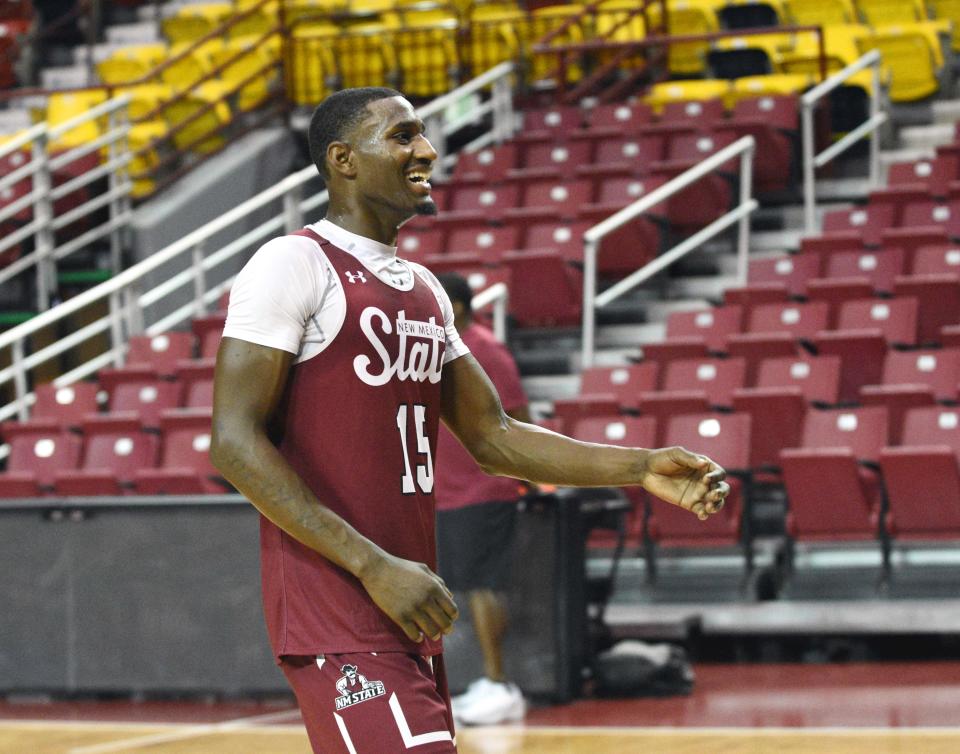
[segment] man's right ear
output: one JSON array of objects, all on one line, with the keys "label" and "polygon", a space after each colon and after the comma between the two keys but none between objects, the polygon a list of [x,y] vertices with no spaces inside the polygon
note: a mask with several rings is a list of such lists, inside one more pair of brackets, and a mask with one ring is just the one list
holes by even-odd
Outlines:
[{"label": "man's right ear", "polygon": [[351,178],[356,175],[356,169],[354,153],[350,146],[343,142],[333,141],[328,146],[326,155],[327,161],[327,166],[331,173],[336,173],[344,177]]}]

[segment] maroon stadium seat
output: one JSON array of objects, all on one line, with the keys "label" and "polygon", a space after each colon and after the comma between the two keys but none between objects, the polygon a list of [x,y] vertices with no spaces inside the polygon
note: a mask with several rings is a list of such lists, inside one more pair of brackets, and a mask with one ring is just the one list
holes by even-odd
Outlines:
[{"label": "maroon stadium seat", "polygon": [[218,351],[226,319],[225,315],[221,313],[196,318],[191,321],[191,328],[199,343],[199,354],[201,358],[214,358]]},{"label": "maroon stadium seat", "polygon": [[587,112],[588,126],[590,130],[603,129],[628,135],[634,133],[643,126],[648,124],[654,119],[652,108],[644,103],[608,103],[596,105]]},{"label": "maroon stadium seat", "polygon": [[957,178],[956,160],[947,156],[941,156],[932,160],[924,159],[912,162],[895,163],[890,166],[888,176],[888,185],[893,186],[908,186],[925,189],[934,197],[945,197],[949,191],[949,184]]},{"label": "maroon stadium seat", "polygon": [[[800,243],[799,256],[815,255],[824,256],[835,253],[865,250],[862,235],[859,231],[839,231],[828,233],[822,233],[816,236],[802,238]],[[815,277],[820,276],[819,272]]]},{"label": "maroon stadium seat", "polygon": [[882,332],[875,328],[865,330],[824,331],[817,334],[812,341],[818,355],[841,357],[841,380],[839,401],[844,402],[858,402],[860,389],[866,384],[879,384],[882,374],[882,367],[888,348],[887,341]]},{"label": "maroon stadium seat", "polygon": [[498,263],[505,252],[520,249],[520,230],[517,225],[495,226],[486,224],[451,228],[446,244],[445,252],[454,254],[463,253],[475,254],[485,261]]},{"label": "maroon stadium seat", "polygon": [[[665,182],[662,178],[649,176],[643,177],[637,176],[630,172],[618,171],[612,174],[600,173],[595,175],[595,199],[593,207],[587,208],[594,215],[600,218],[610,215],[653,191]],[[648,210],[645,214],[660,215],[666,214],[666,207],[663,203]]]},{"label": "maroon stadium seat", "polygon": [[907,202],[902,208],[900,226],[905,228],[935,226],[943,228],[951,238],[960,238],[960,199],[945,201],[930,199],[920,199]]},{"label": "maroon stadium seat", "polygon": [[665,364],[675,359],[683,359],[706,358],[710,355],[704,337],[692,336],[694,337],[670,337],[661,341],[641,344],[643,360],[657,362],[663,368]]},{"label": "maroon stadium seat", "polygon": [[579,106],[562,106],[555,107],[525,110],[523,114],[523,127],[521,134],[523,138],[536,139],[542,139],[546,135],[566,135],[579,129],[584,120],[583,112]]},{"label": "maroon stadium seat", "polygon": [[181,362],[177,373],[177,377],[182,386],[183,396],[183,406],[187,408],[212,408],[215,359],[211,358],[192,361]]},{"label": "maroon stadium seat", "polygon": [[602,394],[615,396],[621,409],[637,409],[639,397],[642,392],[654,391],[658,388],[659,364],[651,360],[643,363],[613,367],[594,367],[582,370],[579,394],[584,395],[593,395]]},{"label": "maroon stadium seat", "polygon": [[755,283],[739,287],[725,288],[724,293],[724,305],[739,305],[744,307],[744,311],[748,313],[752,307],[760,304],[777,303],[784,303],[788,301],[789,295],[786,285],[778,282],[771,283]]},{"label": "maroon stadium seat", "polygon": [[810,339],[819,331],[826,329],[828,323],[829,305],[824,302],[770,304],[758,305],[752,309],[745,332],[756,333],[788,333],[793,337],[799,339]]},{"label": "maroon stadium seat", "polygon": [[840,252],[827,255],[825,259],[825,278],[839,278],[862,277],[868,280],[876,292],[889,293],[893,291],[894,279],[905,272],[905,255],[901,248],[891,248],[880,251],[866,251]]},{"label": "maroon stadium seat", "polygon": [[883,249],[896,248],[902,249],[905,255],[906,265],[909,269],[910,261],[918,249],[924,246],[939,244],[950,244],[951,240],[946,231],[941,227],[906,227],[890,228],[884,231],[882,235]]},{"label": "maroon stadium seat", "polygon": [[665,436],[667,424],[672,418],[686,415],[710,413],[711,409],[707,396],[701,389],[691,391],[655,391],[641,393],[638,402],[638,407],[642,415],[649,416],[656,420],[658,432],[656,446],[661,446],[665,444]]},{"label": "maroon stadium seat", "polygon": [[734,389],[745,387],[746,367],[746,360],[742,358],[718,359],[675,360],[666,365],[662,386],[663,391],[703,391],[710,406],[728,408],[732,406],[732,396]]},{"label": "maroon stadium seat", "polygon": [[158,459],[159,439],[156,434],[144,432],[137,414],[105,414],[89,417],[83,424],[84,437],[82,458],[79,469],[61,471],[56,474],[54,485],[56,494],[71,496],[117,495],[131,492],[133,478],[138,470],[155,467]]},{"label": "maroon stadium seat", "polygon": [[445,253],[448,248],[446,241],[446,229],[440,226],[436,226],[428,228],[404,228],[398,238],[398,252],[403,258],[421,262],[426,255]]},{"label": "maroon stadium seat", "polygon": [[774,126],[761,120],[751,121],[743,120],[715,127],[714,132],[723,141],[731,143],[745,136],[752,136],[756,142],[755,161],[753,174],[756,190],[760,192],[783,191],[789,187],[792,176],[793,152],[793,144],[790,138]]},{"label": "maroon stadium seat", "polygon": [[7,462],[7,471],[0,475],[0,498],[35,497],[46,494],[52,490],[55,474],[59,471],[76,468],[79,462],[81,441],[78,435],[62,430],[58,422],[51,420],[40,420],[29,422],[6,422],[0,429],[3,438],[10,446],[10,453]]},{"label": "maroon stadium seat", "polygon": [[97,398],[100,388],[95,382],[77,382],[65,387],[57,388],[51,383],[39,385],[35,390],[36,400],[31,410],[31,419],[36,420],[54,420],[64,428],[71,427],[79,427],[86,415],[97,412],[99,407]]},{"label": "maroon stadium seat", "polygon": [[619,402],[617,396],[611,392],[606,394],[596,394],[580,395],[565,399],[557,399],[553,401],[553,417],[560,419],[563,433],[568,433],[577,421],[589,417],[611,416],[617,414],[619,410]]},{"label": "maroon stadium seat", "polygon": [[743,311],[740,306],[726,306],[687,312],[671,312],[668,317],[666,335],[667,339],[697,337],[702,338],[710,351],[721,352],[725,350],[727,338],[730,334],[740,332],[742,327]]},{"label": "maroon stadium seat", "polygon": [[182,386],[179,382],[161,379],[155,371],[148,367],[129,367],[131,368],[100,370],[99,377],[101,387],[108,393],[108,408],[111,413],[136,412],[144,426],[154,428],[159,426],[160,416],[163,411],[180,406],[182,398]]},{"label": "maroon stadium seat", "polygon": [[781,451],[785,448],[794,447],[800,443],[804,417],[807,411],[808,403],[801,389],[795,386],[780,387],[759,387],[738,389],[733,392],[732,404],[734,412],[751,416],[751,433],[750,466],[755,472],[768,471],[779,467]]},{"label": "maroon stadium seat", "polygon": [[162,449],[159,467],[155,469],[142,469],[135,474],[135,486],[138,493],[147,495],[168,494],[188,495],[193,494],[216,494],[230,491],[230,487],[221,478],[209,459],[211,420],[210,408],[163,412],[161,419]]},{"label": "maroon stadium seat", "polygon": [[796,387],[800,389],[805,400],[810,403],[829,405],[836,404],[839,399],[841,372],[841,359],[837,356],[802,356],[790,358],[775,358],[765,359],[760,363],[756,383],[757,388],[771,388]]},{"label": "maroon stadium seat", "polygon": [[758,371],[761,363],[765,360],[773,358],[796,358],[803,352],[799,341],[790,332],[780,332],[764,333],[738,333],[730,335],[727,340],[725,350],[729,356],[742,358],[746,360],[746,385],[756,385]]},{"label": "maroon stadium seat", "polygon": [[889,440],[892,445],[898,445],[901,441],[903,423],[907,412],[915,408],[937,405],[932,387],[921,384],[899,384],[895,385],[867,385],[860,389],[860,403],[864,406],[882,406],[887,409],[889,420]]},{"label": "maroon stadium seat", "polygon": [[764,96],[742,98],[735,104],[730,117],[731,122],[762,122],[786,132],[797,132],[799,128],[799,108],[798,97],[789,95],[762,95]]},{"label": "maroon stadium seat", "polygon": [[914,275],[937,274],[947,274],[960,275],[960,248],[952,244],[933,244],[920,247],[913,254],[911,267],[909,272]]},{"label": "maroon stadium seat", "polygon": [[454,225],[469,220],[474,222],[501,219],[508,209],[518,206],[520,190],[518,184],[506,184],[498,186],[465,184],[454,186],[451,202],[451,210],[438,217],[444,225]]},{"label": "maroon stadium seat", "polygon": [[888,496],[887,530],[896,539],[930,540],[960,538],[960,416],[956,409],[940,407],[914,408],[907,414],[902,435],[903,446],[884,448],[880,460]]},{"label": "maroon stadium seat", "polygon": [[860,409],[811,410],[806,413],[802,447],[782,450],[781,465],[789,503],[788,532],[797,540],[854,540],[875,539],[879,534],[881,504],[881,484],[878,474],[861,462],[878,462],[882,448],[888,443],[888,416],[885,408],[874,406]]},{"label": "maroon stadium seat", "polygon": [[810,280],[807,285],[807,298],[811,301],[823,301],[829,305],[828,329],[836,329],[839,319],[839,312],[843,304],[853,300],[866,299],[872,297],[874,293],[873,285],[867,277],[828,277]]},{"label": "maroon stadium seat", "polygon": [[651,165],[663,159],[665,140],[664,135],[658,131],[645,131],[638,134],[628,136],[603,139],[596,144],[593,160],[595,170],[604,170],[614,168],[627,168],[636,172],[647,172]]},{"label": "maroon stadium seat", "polygon": [[553,251],[558,253],[565,259],[572,262],[582,262],[584,245],[583,240],[583,235],[592,225],[589,221],[566,222],[558,222],[554,220],[540,219],[534,219],[529,222],[519,223],[513,223],[523,237],[523,249],[530,251]]},{"label": "maroon stadium seat", "polygon": [[819,254],[802,253],[797,255],[784,255],[779,257],[749,261],[748,280],[751,285],[758,284],[779,283],[784,285],[790,295],[799,296],[804,294],[809,280],[819,278],[822,272],[822,260]]},{"label": "maroon stadium seat", "polygon": [[519,207],[508,210],[507,215],[512,218],[531,220],[535,218],[549,218],[555,220],[571,220],[575,219],[581,206],[590,204],[593,200],[593,183],[588,179],[566,180],[559,178],[553,178],[528,182],[523,185],[522,199]]},{"label": "maroon stadium seat", "polygon": [[509,252],[504,255],[503,261],[510,271],[512,289],[525,292],[523,296],[511,296],[510,301],[510,312],[520,326],[551,326],[580,324],[583,290],[582,273],[570,266],[557,251],[525,251],[521,252]]},{"label": "maroon stadium seat", "polygon": [[508,172],[519,166],[519,146],[512,141],[498,146],[485,148],[476,152],[460,152],[453,173],[453,179],[458,183],[463,183],[468,181],[490,183],[504,180],[507,176]]},{"label": "maroon stadium seat", "polygon": [[898,297],[914,297],[918,304],[918,344],[938,343],[941,327],[960,322],[960,276],[937,274],[928,275],[903,276],[895,280],[894,294]]},{"label": "maroon stadium seat", "polygon": [[889,351],[884,364],[883,377],[883,385],[916,384],[925,385],[931,388],[936,399],[942,401],[956,401],[958,396],[958,385],[960,385],[960,348],[945,348],[933,350]]},{"label": "maroon stadium seat", "polygon": [[192,358],[194,354],[195,338],[191,333],[181,332],[170,332],[152,336],[132,336],[129,341],[129,348],[126,355],[125,366],[130,367],[149,366],[161,375],[171,375],[175,373],[178,362],[183,359]]},{"label": "maroon stadium seat", "polygon": [[843,302],[840,306],[836,329],[840,331],[868,329],[878,329],[890,345],[908,346],[917,343],[917,319],[918,313],[917,300],[909,297],[899,297],[892,299],[882,299],[870,298]]},{"label": "maroon stadium seat", "polygon": [[836,210],[825,213],[823,224],[823,231],[827,233],[841,231],[854,231],[861,234],[865,246],[880,246],[882,230],[896,225],[896,205],[884,203],[872,204],[848,210]]},{"label": "maroon stadium seat", "polygon": [[674,101],[666,103],[660,117],[660,123],[680,125],[685,124],[701,127],[706,124],[724,120],[726,114],[724,104],[720,98],[715,99]]},{"label": "maroon stadium seat", "polygon": [[563,141],[547,141],[530,143],[523,146],[520,155],[522,168],[510,171],[507,176],[513,179],[536,178],[540,176],[558,178],[568,178],[573,176],[579,167],[593,163],[593,142],[589,139],[572,139]]}]

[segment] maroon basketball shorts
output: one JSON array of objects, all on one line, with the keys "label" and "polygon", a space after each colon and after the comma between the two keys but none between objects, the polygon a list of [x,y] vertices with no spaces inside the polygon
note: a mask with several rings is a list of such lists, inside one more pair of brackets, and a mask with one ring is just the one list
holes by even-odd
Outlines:
[{"label": "maroon basketball shorts", "polygon": [[450,754],[456,752],[453,723],[442,657],[429,658],[396,652],[309,656],[284,656],[281,667],[296,695],[313,750],[317,754]]}]

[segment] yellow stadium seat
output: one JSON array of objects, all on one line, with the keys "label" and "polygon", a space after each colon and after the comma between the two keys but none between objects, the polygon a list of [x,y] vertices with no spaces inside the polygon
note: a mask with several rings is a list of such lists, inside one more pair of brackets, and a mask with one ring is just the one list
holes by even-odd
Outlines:
[{"label": "yellow stadium seat", "polygon": [[[46,121],[49,126],[55,126],[64,123],[77,116],[106,101],[108,93],[103,89],[91,89],[89,90],[51,93],[47,101]],[[90,120],[64,133],[51,143],[52,149],[69,149],[83,145],[98,138],[103,132],[104,123],[97,120]]]},{"label": "yellow stadium seat", "polygon": [[728,101],[728,107],[732,108],[739,100],[768,95],[794,95],[802,93],[817,82],[816,77],[810,74],[774,74],[770,75],[742,77],[733,81],[732,91]]},{"label": "yellow stadium seat", "polygon": [[896,27],[890,27],[877,31],[871,36],[859,40],[860,49],[864,53],[877,48],[882,56],[882,66],[889,76],[889,96],[893,102],[906,102],[920,100],[935,94],[939,90],[938,71],[934,52],[931,47],[927,36],[920,32],[904,31]]},{"label": "yellow stadium seat", "polygon": [[523,42],[521,31],[525,23],[525,17],[522,11],[515,9],[506,9],[488,4],[479,6],[474,9],[467,30],[468,42],[461,47],[468,59],[462,61],[470,76],[474,77],[502,62],[518,60],[521,54]]},{"label": "yellow stadium seat", "polygon": [[[530,81],[542,81],[556,74],[560,61],[560,55],[532,53],[533,48],[541,39],[565,25],[568,21],[581,18],[584,10],[582,6],[573,4],[541,7],[535,10],[527,16],[527,21],[524,27],[524,37],[523,42],[525,54],[530,61]],[[550,41],[549,46],[563,46],[582,42],[585,36],[583,28],[579,22],[575,21]],[[566,73],[568,82],[577,81],[583,75],[578,64],[571,60]]]},{"label": "yellow stadium seat", "polygon": [[213,65],[220,70],[218,78],[230,89],[240,111],[245,112],[255,108],[269,96],[270,88],[276,84],[278,77],[278,67],[268,51],[255,44],[247,37],[237,41],[232,41],[211,55]]},{"label": "yellow stadium seat", "polygon": [[207,76],[212,74],[214,68],[213,55],[224,47],[223,40],[214,39],[197,48],[193,48],[193,43],[181,43],[172,47],[170,51],[171,58],[175,58],[180,55],[186,53],[183,57],[167,66],[161,72],[161,80],[179,92],[190,88]]},{"label": "yellow stadium seat", "polygon": [[[603,0],[597,7],[595,18],[595,35],[597,39],[623,43],[641,41],[647,36],[646,22],[643,14],[638,12],[639,6],[635,0]],[[639,54],[622,59],[619,64],[621,68],[631,70],[642,64],[643,56]],[[613,57],[615,53],[600,53],[601,63]]]},{"label": "yellow stadium seat", "polygon": [[344,13],[348,10],[349,4],[348,0],[288,0],[284,6],[285,20],[288,27],[296,30],[312,24],[328,24],[330,15]]},{"label": "yellow stadium seat", "polygon": [[156,187],[156,180],[153,173],[160,165],[161,145],[170,130],[165,121],[157,119],[131,125],[128,137],[129,146],[133,156],[127,168],[132,184],[132,197],[143,198],[153,193]]},{"label": "yellow stadium seat", "polygon": [[171,86],[164,84],[144,84],[119,89],[117,94],[124,93],[130,95],[129,116],[131,121],[140,121],[146,118],[154,118],[160,116],[160,107],[171,100],[175,93]]},{"label": "yellow stadium seat", "polygon": [[331,81],[336,88],[367,86],[396,86],[398,74],[397,61],[391,44],[390,29],[380,24],[363,24],[335,30],[331,35],[311,35],[312,39],[321,41],[328,49],[333,63]]},{"label": "yellow stadium seat", "polygon": [[[695,35],[711,33],[719,30],[719,23],[716,13],[719,3],[698,3],[677,2],[667,7],[668,25],[671,35]],[[670,45],[668,57],[668,67],[672,75],[683,75],[702,74],[706,68],[706,56],[709,49],[709,41],[675,43]]]},{"label": "yellow stadium seat", "polygon": [[960,0],[928,0],[928,4],[934,16],[938,21],[950,23],[952,28],[951,47],[954,52],[960,52]]},{"label": "yellow stadium seat", "polygon": [[126,47],[115,50],[109,57],[97,64],[96,69],[100,80],[106,85],[118,85],[146,79],[166,57],[168,53],[168,45],[161,43],[151,43]]},{"label": "yellow stadium seat", "polygon": [[[226,86],[219,82],[208,81],[178,95],[164,108],[163,115],[172,132],[172,139],[177,150],[206,154],[219,149],[227,142],[223,132],[232,119]],[[197,117],[176,132],[175,128],[196,115]]]},{"label": "yellow stadium seat", "polygon": [[369,17],[388,13],[393,10],[395,5],[394,0],[350,0],[348,7],[348,13]]},{"label": "yellow stadium seat", "polygon": [[194,42],[212,32],[225,22],[234,12],[233,6],[229,3],[211,3],[209,4],[189,4],[181,7],[175,15],[163,19],[161,26],[164,35],[172,45],[187,42]]},{"label": "yellow stadium seat", "polygon": [[926,12],[921,0],[856,0],[857,7],[863,22],[875,28],[895,24],[901,24],[925,20]]},{"label": "yellow stadium seat", "polygon": [[809,25],[830,26],[852,24],[858,23],[857,13],[852,0],[785,0],[785,11],[790,22],[796,25]]},{"label": "yellow stadium seat", "polygon": [[[836,72],[857,60],[861,55],[859,40],[870,37],[872,33],[868,27],[856,25],[824,27],[824,49],[826,57],[828,75]],[[819,76],[820,70],[819,48],[816,35],[810,32],[797,34],[793,50],[781,54],[779,61],[779,71],[786,73],[810,73]]]},{"label": "yellow stadium seat", "polygon": [[325,27],[317,26],[306,26],[294,31],[290,44],[290,64],[288,83],[288,95],[295,104],[302,105],[315,106],[333,91],[337,73],[337,68],[332,51],[333,41],[341,34],[338,27],[329,25]]},{"label": "yellow stadium seat", "polygon": [[446,22],[422,27],[406,27],[393,30],[391,41],[399,67],[401,78],[400,87],[404,93],[419,97],[431,97],[446,93],[457,86],[457,74],[459,63],[457,48],[457,24],[454,19]]},{"label": "yellow stadium seat", "polygon": [[655,84],[643,99],[659,115],[667,103],[681,101],[723,99],[726,106],[732,91],[730,80],[678,80]]},{"label": "yellow stadium seat", "polygon": [[279,16],[275,13],[271,14],[265,9],[258,9],[227,27],[227,38],[232,39],[247,36],[262,36],[273,30],[280,31]]},{"label": "yellow stadium seat", "polygon": [[721,77],[738,77],[744,75],[760,75],[776,71],[781,57],[793,50],[796,35],[784,33],[784,34],[749,35],[719,38],[710,43],[711,50],[708,57],[714,75]]}]

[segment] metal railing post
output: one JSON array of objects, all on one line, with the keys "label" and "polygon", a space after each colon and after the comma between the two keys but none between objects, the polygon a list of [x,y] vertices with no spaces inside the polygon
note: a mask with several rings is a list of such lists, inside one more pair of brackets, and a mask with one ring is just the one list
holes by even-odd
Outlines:
[{"label": "metal railing post", "polygon": [[430,142],[437,155],[433,165],[433,174],[437,179],[443,179],[445,171],[444,164],[444,159],[447,153],[446,138],[444,134],[444,113],[441,111],[427,118],[425,122],[425,136]]},{"label": "metal railing post", "polygon": [[284,228],[287,233],[292,233],[299,230],[304,227],[304,219],[301,206],[303,195],[302,183],[288,189],[283,196],[283,204]]},{"label": "metal railing post", "polygon": [[495,337],[501,342],[506,342],[506,326],[507,298],[504,296],[494,301],[493,318],[493,329]]},{"label": "metal railing post", "polygon": [[[880,132],[878,127],[870,135],[869,170],[870,188],[877,188],[880,183]],[[870,102],[870,121],[875,121],[880,113],[880,90],[881,86],[880,69],[881,60],[879,56],[872,66],[871,76],[872,84],[872,94]]]},{"label": "metal railing post", "polygon": [[34,142],[32,152],[33,158],[37,163],[37,168],[33,178],[33,188],[35,196],[34,211],[34,221],[38,224],[35,236],[35,250],[37,254],[37,302],[39,311],[44,311],[50,306],[50,294],[55,285],[55,268],[51,270],[53,264],[52,255],[55,243],[53,227],[53,204],[51,196],[52,178],[49,165],[48,132],[44,131]]},{"label": "metal railing post", "polygon": [[193,277],[194,301],[194,306],[195,316],[199,317],[205,315],[204,296],[206,292],[204,263],[205,253],[205,241],[201,240],[192,247],[191,254],[191,262]]},{"label": "metal railing post", "polygon": [[122,290],[114,290],[109,295],[110,330],[111,334],[111,350],[113,354],[113,366],[119,368],[123,366],[123,359],[125,341],[123,324],[124,312],[127,308],[121,298]]},{"label": "metal railing post", "polygon": [[12,364],[14,369],[14,388],[15,398],[19,405],[17,413],[19,421],[27,421],[28,417],[26,397],[28,392],[28,386],[26,370],[24,366],[24,340],[16,340],[11,345]]},{"label": "metal railing post", "polygon": [[[737,278],[740,286],[746,285],[748,272],[750,229],[750,217],[746,214],[739,220],[738,240]],[[752,174],[754,158],[755,144],[751,144],[741,155],[740,166],[740,179],[739,206],[743,206],[750,202],[753,188],[752,179]]]},{"label": "metal railing post", "polygon": [[582,355],[580,368],[585,369],[593,366],[595,345],[595,304],[597,268],[598,241],[585,241],[584,249],[583,300]]},{"label": "metal railing post", "polygon": [[498,143],[510,138],[513,134],[514,122],[512,103],[512,90],[509,78],[511,74],[507,72],[493,84],[492,97],[494,101],[493,118],[493,129],[494,140]]},{"label": "metal railing post", "polygon": [[802,153],[804,209],[804,227],[807,234],[816,233],[815,194],[815,169],[814,160],[815,154],[813,120],[813,104],[801,101]]}]

